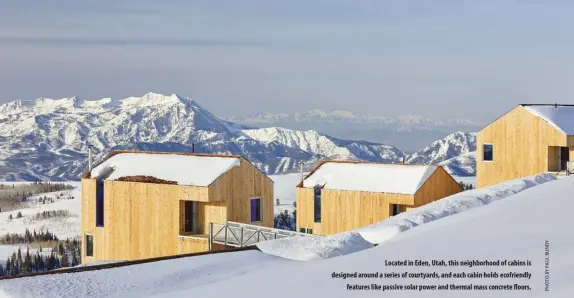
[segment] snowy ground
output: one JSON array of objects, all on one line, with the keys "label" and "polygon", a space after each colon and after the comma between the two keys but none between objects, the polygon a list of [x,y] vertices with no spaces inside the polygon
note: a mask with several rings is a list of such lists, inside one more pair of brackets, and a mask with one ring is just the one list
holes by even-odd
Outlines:
[{"label": "snowy ground", "polygon": [[[0,213],[0,237],[8,233],[24,234],[26,229],[33,231],[47,230],[53,233],[61,240],[68,238],[78,237],[80,233],[81,217],[81,194],[79,182],[64,182],[77,187],[74,189],[39,194],[29,197],[27,202],[23,203],[23,208]],[[0,263],[3,263],[15,251],[20,247],[23,254],[28,246],[23,244],[17,245],[4,245],[0,244]],[[61,218],[51,218],[38,220],[34,216],[44,211],[55,211],[57,210],[64,210],[68,211],[70,216]],[[49,199],[54,199],[54,203],[49,203],[43,204],[37,201],[39,197],[46,197]],[[30,253],[35,253],[36,249],[30,247]],[[2,184],[10,185],[14,182],[2,182]],[[44,248],[42,252],[49,252],[50,248]],[[22,218],[16,218],[19,211],[22,215]],[[66,198],[73,195],[74,199],[68,199]],[[23,184],[18,181],[13,184]],[[12,219],[8,218],[12,215]]]},{"label": "snowy ground", "polygon": [[[81,199],[80,182],[64,182],[77,187],[74,189],[40,194],[30,197],[26,203],[28,207],[0,213],[0,236],[9,233],[23,233],[26,229],[38,231],[42,229],[47,229],[61,239],[72,238],[80,235],[80,227]],[[44,211],[54,211],[57,210],[68,210],[72,216],[64,218],[53,218],[42,220],[38,220],[34,219],[35,215]],[[40,197],[54,198],[54,203],[47,203],[45,204],[35,201]],[[16,218],[18,212],[22,212],[23,218]],[[72,195],[75,199],[69,200],[65,198]],[[59,200],[56,196],[60,194],[64,194]],[[8,218],[12,215],[12,219]]]},{"label": "snowy ground", "polygon": [[[292,297],[299,294],[305,297],[378,297],[385,295],[392,297],[569,297],[574,290],[574,259],[571,255],[574,244],[568,225],[574,205],[571,195],[574,191],[574,177],[555,180],[541,177],[510,182],[506,192],[499,184],[497,193],[493,189],[475,192],[475,198],[482,198],[487,204],[473,204],[464,209],[464,202],[477,202],[472,199],[458,201],[462,213],[445,212],[443,217],[422,223],[395,235],[377,246],[331,255],[324,259],[305,262],[296,262],[254,251],[209,255],[96,271],[0,281],[0,297],[163,297]],[[373,284],[384,286],[397,285],[464,285],[468,284],[493,285],[528,285],[530,290],[516,291],[502,290],[494,291],[432,290],[391,291],[384,293],[379,290],[349,290],[347,285],[368,285]],[[405,260],[448,260],[531,261],[531,266],[482,267],[454,266],[431,267],[427,266],[396,267],[385,265],[386,261],[401,261]],[[464,272],[531,273],[530,279],[453,278],[439,275],[450,272]],[[333,277],[333,273],[355,273],[406,273],[423,274],[426,278],[343,279]],[[548,264],[550,292],[544,292],[545,281],[545,242],[548,241],[550,260]],[[434,272],[440,276],[436,279],[426,275]],[[327,248],[333,244],[328,242],[320,242]],[[350,239],[340,235],[341,240]]]}]

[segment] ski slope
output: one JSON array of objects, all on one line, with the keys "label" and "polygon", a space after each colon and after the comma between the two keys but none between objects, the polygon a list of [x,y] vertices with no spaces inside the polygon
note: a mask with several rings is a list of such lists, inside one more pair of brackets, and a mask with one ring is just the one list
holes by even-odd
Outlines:
[{"label": "ski slope", "polygon": [[[516,193],[464,211],[423,223],[396,235],[377,246],[330,258],[305,262],[293,261],[256,251],[209,255],[96,271],[0,281],[0,297],[248,297],[365,297],[458,297],[569,297],[574,290],[574,258],[571,253],[574,246],[574,238],[569,228],[569,221],[574,205],[571,195],[574,191],[574,178],[559,179],[540,183],[528,183]],[[479,283],[488,285],[506,282],[493,279],[460,280],[444,278],[440,280],[404,279],[360,279],[340,279],[331,277],[334,272],[401,272],[408,269],[385,266],[386,260],[530,260],[532,267],[475,267],[476,271],[519,272],[531,272],[531,279],[517,282],[531,286],[531,291],[498,291],[494,292],[472,291],[400,291],[391,292],[347,290],[347,284],[364,284],[377,283],[381,285],[398,284],[458,284]],[[544,258],[545,240],[550,244],[550,292],[544,292]],[[409,267],[408,271],[420,273],[459,271],[472,269],[440,267]]]}]

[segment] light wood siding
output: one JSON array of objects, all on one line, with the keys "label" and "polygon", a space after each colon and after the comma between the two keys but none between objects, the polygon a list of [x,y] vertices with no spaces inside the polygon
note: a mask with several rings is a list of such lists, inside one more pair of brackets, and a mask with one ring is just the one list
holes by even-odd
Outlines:
[{"label": "light wood siding", "polygon": [[88,260],[96,259],[97,255],[96,248],[95,221],[95,196],[96,184],[95,180],[86,179],[82,179],[81,186],[81,191],[82,195],[81,200],[81,210],[82,214],[81,219],[82,240],[81,251],[82,260],[86,260],[86,254],[85,250],[86,246],[85,239],[86,234],[92,235],[94,240],[93,258],[88,256]]},{"label": "light wood siding", "polygon": [[[184,254],[196,252],[201,252],[209,250],[209,242],[207,237],[188,237],[184,236],[178,238],[178,254]],[[224,245],[217,244],[213,244],[212,250],[221,250],[226,249]]]},{"label": "light wood siding", "polygon": [[[274,193],[274,188],[273,181],[247,161],[242,158],[239,167],[234,167],[219,178],[216,184],[209,186],[209,192],[210,200],[221,201],[226,201],[227,216],[227,220],[232,221],[241,222],[269,227],[273,227],[274,221],[273,199]],[[250,205],[250,199],[258,197],[261,197],[262,211],[262,222],[251,222]]]},{"label": "light wood siding", "polygon": [[[249,198],[262,197],[263,221],[258,224],[273,227],[273,181],[260,172],[251,164],[242,158],[240,166],[234,167],[220,177],[208,187],[199,187],[120,181],[104,181],[104,226],[95,228],[95,199],[96,181],[92,179],[82,178],[82,238],[87,234],[93,235],[94,243],[94,258],[85,258],[85,242],[82,246],[82,263],[98,260],[132,260],[206,251],[208,247],[208,239],[179,237],[184,229],[184,201],[197,201],[197,210],[199,229],[198,234],[208,234],[210,222],[223,224],[228,220],[250,223]],[[214,248],[221,249],[216,244]]]},{"label": "light wood siding", "polygon": [[560,147],[554,146],[549,146],[548,151],[548,170],[551,171],[558,171],[558,159]]},{"label": "light wood siding", "polygon": [[[477,169],[477,187],[483,187],[493,185],[508,180],[547,172],[552,165],[549,161],[549,146],[566,146],[572,140],[543,120],[529,112],[523,106],[518,106],[480,131],[477,135],[477,149],[476,153]],[[493,162],[483,161],[483,144],[493,144]]]},{"label": "light wood siding", "polygon": [[313,229],[313,234],[321,235],[325,235],[343,232],[381,221],[389,217],[391,204],[414,205],[414,196],[410,195],[383,193],[362,192],[352,191],[323,189],[321,196],[321,223],[314,223],[314,190],[311,188],[297,188],[297,230],[304,227]]},{"label": "light wood siding", "polygon": [[298,187],[296,190],[296,226],[298,233],[301,227],[314,229],[314,192],[314,188],[306,188]]},{"label": "light wood siding", "polygon": [[462,191],[461,187],[442,167],[438,167],[428,180],[419,188],[415,195],[415,206],[420,206],[443,198],[457,193]]},{"label": "light wood siding", "polygon": [[301,227],[313,229],[313,234],[326,235],[343,232],[379,222],[390,217],[393,204],[399,204],[402,212],[462,191],[457,182],[442,168],[438,168],[415,195],[338,190],[322,189],[321,196],[321,223],[314,223],[314,188],[297,187],[297,232]]}]

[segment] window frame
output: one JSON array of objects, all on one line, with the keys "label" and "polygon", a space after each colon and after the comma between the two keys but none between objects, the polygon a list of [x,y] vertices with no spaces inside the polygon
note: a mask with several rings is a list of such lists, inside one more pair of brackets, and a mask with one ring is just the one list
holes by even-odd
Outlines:
[{"label": "window frame", "polygon": [[319,185],[318,185],[314,187],[314,196],[313,213],[314,223],[321,223],[322,221],[322,211],[321,213],[322,205],[322,190],[323,186]]},{"label": "window frame", "polygon": [[[402,210],[402,208],[400,208],[404,205],[399,204],[391,204],[391,216],[393,216],[400,215],[398,214],[405,212],[400,210]],[[399,211],[395,213],[395,209],[396,207],[396,211]]]},{"label": "window frame", "polygon": [[104,211],[105,207],[104,196],[104,181],[96,181],[96,191],[95,198],[96,196],[95,205],[95,221],[96,227],[104,227],[105,220],[103,219],[105,218]]},{"label": "window frame", "polygon": [[[249,200],[250,202],[250,222],[253,223],[262,223],[263,221],[263,198],[261,197],[254,197]],[[253,214],[252,205],[254,200],[258,200],[259,202],[259,211],[258,218],[260,220],[253,220]]]},{"label": "window frame", "polygon": [[[92,234],[85,234],[84,241],[85,239],[84,253],[86,258],[87,257],[94,257],[94,248],[93,250],[94,244],[94,238]],[[88,246],[90,243],[91,245],[90,249],[87,248],[90,246]],[[88,241],[88,236],[91,240],[92,241]],[[91,254],[87,254],[90,252],[91,252]]]},{"label": "window frame", "polygon": [[[493,162],[494,160],[494,145],[490,143],[483,143],[482,146],[482,161],[485,162]],[[489,160],[485,159],[485,152],[486,152],[485,148],[486,146],[490,146],[490,155],[491,155]]]},{"label": "window frame", "polygon": [[312,234],[313,234],[313,229],[311,228],[304,227],[300,227],[299,232],[299,233]]}]

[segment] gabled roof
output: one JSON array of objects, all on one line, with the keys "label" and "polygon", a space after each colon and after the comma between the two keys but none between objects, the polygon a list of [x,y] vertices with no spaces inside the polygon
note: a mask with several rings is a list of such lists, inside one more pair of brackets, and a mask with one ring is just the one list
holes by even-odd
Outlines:
[{"label": "gabled roof", "polygon": [[116,151],[111,154],[101,163],[95,167],[88,173],[90,177],[107,180],[116,180],[127,177],[148,177],[148,182],[152,177],[158,181],[162,180],[173,184],[193,186],[208,186],[223,174],[235,166],[239,166],[241,157],[232,155],[217,155],[201,154],[154,152],[140,151]]},{"label": "gabled roof", "polygon": [[525,109],[534,115],[549,123],[552,126],[561,132],[567,135],[574,135],[574,105],[550,104],[521,104]]},{"label": "gabled roof", "polygon": [[422,185],[428,180],[438,167],[434,165],[396,164],[379,163],[357,162],[327,161],[321,163],[300,183],[299,187],[311,188],[317,186],[327,189],[355,191],[362,191],[384,193],[411,194],[415,194]]}]

